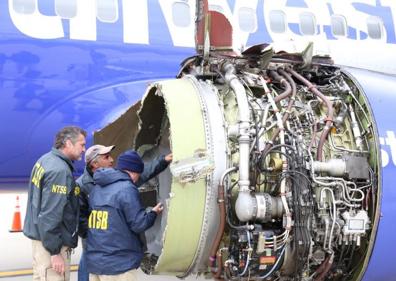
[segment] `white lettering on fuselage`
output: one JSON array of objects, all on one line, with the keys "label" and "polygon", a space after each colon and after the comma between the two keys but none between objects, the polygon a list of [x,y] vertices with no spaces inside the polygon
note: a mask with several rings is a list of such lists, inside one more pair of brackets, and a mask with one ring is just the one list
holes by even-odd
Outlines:
[{"label": "white lettering on fuselage", "polygon": [[24,34],[31,37],[41,39],[51,39],[62,38],[64,37],[64,33],[60,17],[54,16],[47,16],[40,13],[36,5],[34,13],[28,14],[19,13],[13,10],[14,5],[18,5],[18,1],[14,0],[8,0],[9,7],[9,11],[11,19],[16,28]]},{"label": "white lettering on fuselage", "polygon": [[[96,13],[95,8],[96,0],[86,0],[82,1],[76,1],[77,7],[77,12],[76,16],[70,19],[70,39],[81,40],[96,41],[97,37],[96,22]],[[57,20],[61,21],[60,17],[56,16]]]},{"label": "white lettering on fuselage", "polygon": [[123,10],[123,28],[124,26],[123,35],[123,39],[125,43],[149,44],[149,26],[148,5],[147,0],[132,1],[128,0],[123,0],[122,4]]},{"label": "white lettering on fuselage", "polygon": [[382,146],[381,151],[382,165],[383,167],[387,166],[390,162],[390,158],[388,153],[384,148],[385,145],[389,146],[392,161],[393,165],[396,165],[396,139],[395,132],[393,131],[386,131],[386,137],[381,137],[379,138],[381,146]]},{"label": "white lettering on fuselage", "polygon": [[[48,16],[41,13],[36,4],[34,12],[30,14],[20,13],[14,10],[14,4],[18,4],[16,0],[8,0],[10,17],[15,27],[24,34],[30,37],[40,39],[51,39],[64,38],[65,34],[62,24],[62,18],[59,16]],[[122,2],[123,42],[127,43],[144,44],[149,44],[149,23],[148,0],[142,0],[136,1],[124,0]],[[97,35],[96,0],[85,0],[83,1],[76,1],[76,6],[77,12],[76,16],[69,20],[70,24],[70,39],[96,41]],[[173,23],[172,14],[172,1],[163,0],[159,0],[162,11],[165,17],[168,29],[172,37],[173,45],[177,46],[194,47],[194,22],[193,19],[188,27],[178,27]],[[195,9],[195,5],[190,5],[190,18],[194,19]]]},{"label": "white lettering on fuselage", "polygon": [[[347,17],[347,27],[354,31],[342,40],[346,41],[367,40],[367,18],[376,17],[386,23],[380,41],[384,44],[388,43],[395,44],[395,40],[393,14],[396,14],[396,2],[385,0],[380,4],[373,0],[363,0],[351,2],[323,1],[309,0],[301,1],[299,5],[291,4],[287,1],[263,1],[263,6],[258,4],[259,0],[236,0],[232,10],[227,0],[211,0],[209,3],[211,8],[220,11],[228,18],[233,26],[235,43],[239,47],[246,44],[251,33],[245,31],[241,28],[242,22],[248,20],[240,14],[241,8],[253,11],[253,16],[256,15],[255,22],[257,26],[264,25],[265,29],[272,40],[296,38],[304,36],[296,28],[300,21],[301,13],[314,13],[318,30],[315,40],[336,40],[328,29],[331,25],[331,16],[335,14]],[[174,1],[166,0],[158,0],[159,6],[166,23],[162,23],[160,18],[149,19],[154,16],[150,12],[151,1],[143,0],[136,1],[122,0],[118,8],[122,10],[117,14],[122,15],[123,43],[150,44],[149,20],[156,22],[160,28],[166,28],[170,35],[174,46],[194,47],[195,13],[195,1],[191,0],[184,2],[188,5],[190,21],[188,25],[182,26],[177,25],[174,20],[176,16],[173,9]],[[56,15],[50,16],[41,13],[38,6],[40,2],[36,0],[29,0],[36,3],[34,12],[30,14],[21,13],[14,10],[15,5],[20,5],[19,0],[8,0],[9,11],[12,22],[18,30],[29,37],[41,39],[56,39],[65,37],[62,21],[68,20]],[[69,20],[70,24],[70,39],[97,41],[97,29],[96,0],[72,1],[76,6],[77,12],[75,17]],[[270,12],[275,10],[282,11],[286,14],[286,33],[275,33],[271,31]],[[258,22],[257,19],[261,19],[263,14],[264,22]],[[256,32],[257,28],[251,32]]]}]

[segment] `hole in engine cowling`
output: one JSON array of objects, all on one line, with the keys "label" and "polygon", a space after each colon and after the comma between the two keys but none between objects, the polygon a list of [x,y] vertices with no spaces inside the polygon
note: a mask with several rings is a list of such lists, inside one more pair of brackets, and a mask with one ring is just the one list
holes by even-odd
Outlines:
[{"label": "hole in engine cowling", "polygon": [[142,270],[150,274],[167,274],[181,276],[205,259],[207,241],[206,236],[208,228],[212,229],[214,224],[203,225],[214,218],[218,218],[215,211],[211,213],[211,217],[206,217],[208,207],[206,203],[211,197],[212,185],[208,186],[205,177],[212,172],[212,162],[208,152],[202,110],[197,88],[191,81],[183,79],[161,81],[150,86],[142,101],[142,106],[138,114],[140,120],[139,125],[139,131],[135,139],[136,147],[146,163],[154,157],[172,152],[173,160],[168,169],[160,174],[158,178],[157,187],[151,188],[156,190],[158,194],[151,194],[151,201],[155,196],[158,202],[162,202],[165,208],[155,225],[146,231],[147,248],[145,258],[142,263]]},{"label": "hole in engine cowling", "polygon": [[[139,119],[139,127],[135,142],[135,148],[142,157],[143,161],[147,164],[156,159],[171,152],[170,143],[169,122],[164,99],[157,94],[157,89],[153,88],[147,95],[138,113]],[[161,254],[163,246],[163,236],[167,222],[167,217],[169,208],[169,199],[172,177],[169,168],[155,177],[139,187],[142,203],[148,208],[155,206],[159,202],[163,203],[164,208],[163,212],[158,216],[153,226],[147,230],[141,238],[145,244],[145,251],[146,255],[142,263],[142,269],[146,272],[151,272],[158,258]]]}]

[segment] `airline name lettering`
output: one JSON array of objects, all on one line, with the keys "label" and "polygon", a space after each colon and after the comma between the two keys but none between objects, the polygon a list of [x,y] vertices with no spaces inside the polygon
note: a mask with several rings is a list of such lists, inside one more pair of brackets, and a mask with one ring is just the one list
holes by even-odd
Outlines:
[{"label": "airline name lettering", "polygon": [[[341,29],[341,19],[345,19],[346,37],[342,36],[342,40],[365,40],[369,39],[368,32],[368,26],[370,25],[373,32],[381,32],[381,38],[375,41],[390,44],[396,44],[394,20],[394,14],[396,14],[396,2],[389,0],[378,1],[372,0],[348,1],[327,1],[305,0],[288,1],[290,6],[279,4],[275,7],[272,7],[274,2],[268,2],[268,6],[264,0],[265,5],[264,9],[265,11],[264,18],[269,19],[271,10],[280,10],[284,11],[287,21],[288,32],[293,34],[293,36],[304,36],[301,32],[300,22],[305,16],[305,24],[309,21],[311,13],[315,13],[314,18],[317,30],[315,36],[328,40],[339,40],[332,32],[332,23],[336,18],[331,17],[336,16],[338,20],[337,27]],[[269,27],[270,37],[274,40],[285,35],[273,33]]]},{"label": "airline name lettering", "polygon": [[[386,137],[381,137],[379,138],[381,146],[381,150],[382,166],[384,167],[388,166],[391,162],[392,160],[393,165],[396,166],[396,139],[395,132],[393,131],[386,131]],[[385,148],[389,148],[389,153]]]},{"label": "airline name lettering", "polygon": [[[348,33],[345,39],[356,40],[367,40],[367,19],[374,16],[385,23],[384,43],[396,44],[396,37],[393,16],[396,12],[396,2],[389,0],[378,1],[372,0],[350,2],[338,1],[297,0],[293,1],[264,1],[264,6],[258,5],[258,0],[247,3],[243,0],[236,0],[234,12],[230,11],[232,6],[226,1],[212,0],[211,3],[221,8],[226,15],[234,22],[234,32],[238,33],[242,44],[246,44],[250,35],[263,30],[260,26],[254,33],[243,32],[240,27],[238,11],[240,7],[248,7],[254,10],[258,18],[264,11],[264,22],[259,22],[258,26],[264,24],[269,34],[260,37],[275,40],[282,35],[271,31],[269,20],[271,11],[276,10],[284,11],[288,22],[287,34],[293,34],[297,36],[302,36],[297,25],[301,14],[316,12],[315,17],[318,29],[318,36],[323,36],[329,40],[337,40],[330,31],[332,15],[345,15]],[[123,14],[123,18],[117,20],[123,22],[123,36],[122,40],[124,43],[145,44],[150,44],[149,19],[156,17],[157,21],[159,16],[153,15],[149,5],[152,1],[144,0],[138,1],[121,1],[119,16]],[[30,37],[40,39],[50,39],[65,38],[65,32],[61,17],[45,15],[40,12],[38,6],[32,15],[15,12],[13,7],[20,2],[16,0],[9,0],[9,13],[14,26],[21,32]],[[76,16],[70,20],[69,38],[73,40],[84,40],[97,41],[97,21],[95,1],[77,1],[70,3],[75,3],[77,10]],[[167,28],[171,37],[173,46],[194,47],[194,29],[195,1],[189,1],[190,17],[190,24],[182,27],[174,24],[173,19],[172,1],[164,0],[157,0],[167,24],[158,25],[158,28]]]}]

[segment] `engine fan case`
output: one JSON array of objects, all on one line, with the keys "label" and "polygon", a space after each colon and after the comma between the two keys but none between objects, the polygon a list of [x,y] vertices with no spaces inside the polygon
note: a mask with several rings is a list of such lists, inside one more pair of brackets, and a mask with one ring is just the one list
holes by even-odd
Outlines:
[{"label": "engine fan case", "polygon": [[[148,89],[142,101],[142,106],[138,114],[140,119],[139,130],[136,139],[135,148],[139,150],[148,145],[157,145],[162,133],[169,136],[169,148],[173,154],[173,161],[170,167],[171,185],[166,187],[166,182],[160,182],[159,189],[169,191],[159,200],[167,202],[161,219],[161,223],[148,230],[156,235],[147,235],[148,251],[160,234],[162,241],[162,250],[150,274],[162,273],[175,274],[182,277],[190,273],[199,272],[206,268],[210,248],[217,230],[218,223],[217,190],[222,171],[226,168],[226,135],[219,105],[216,88],[205,82],[199,82],[192,76],[176,80],[162,81],[152,85]],[[157,107],[162,102],[165,110],[159,112]],[[154,117],[153,108],[157,109]],[[148,238],[157,236],[152,241]],[[208,110],[207,106],[216,108]],[[163,132],[169,130],[168,134]]]}]

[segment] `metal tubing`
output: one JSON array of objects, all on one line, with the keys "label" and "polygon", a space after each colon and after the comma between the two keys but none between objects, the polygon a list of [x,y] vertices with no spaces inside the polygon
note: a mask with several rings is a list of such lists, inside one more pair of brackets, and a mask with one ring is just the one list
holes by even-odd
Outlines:
[{"label": "metal tubing", "polygon": [[249,179],[249,164],[250,142],[250,113],[249,108],[248,101],[245,89],[242,84],[239,80],[235,73],[236,71],[234,67],[231,63],[226,63],[223,67],[225,74],[225,78],[226,82],[230,85],[234,92],[236,96],[238,104],[239,116],[239,151],[240,155],[239,164],[239,191],[248,191],[250,182]]}]

